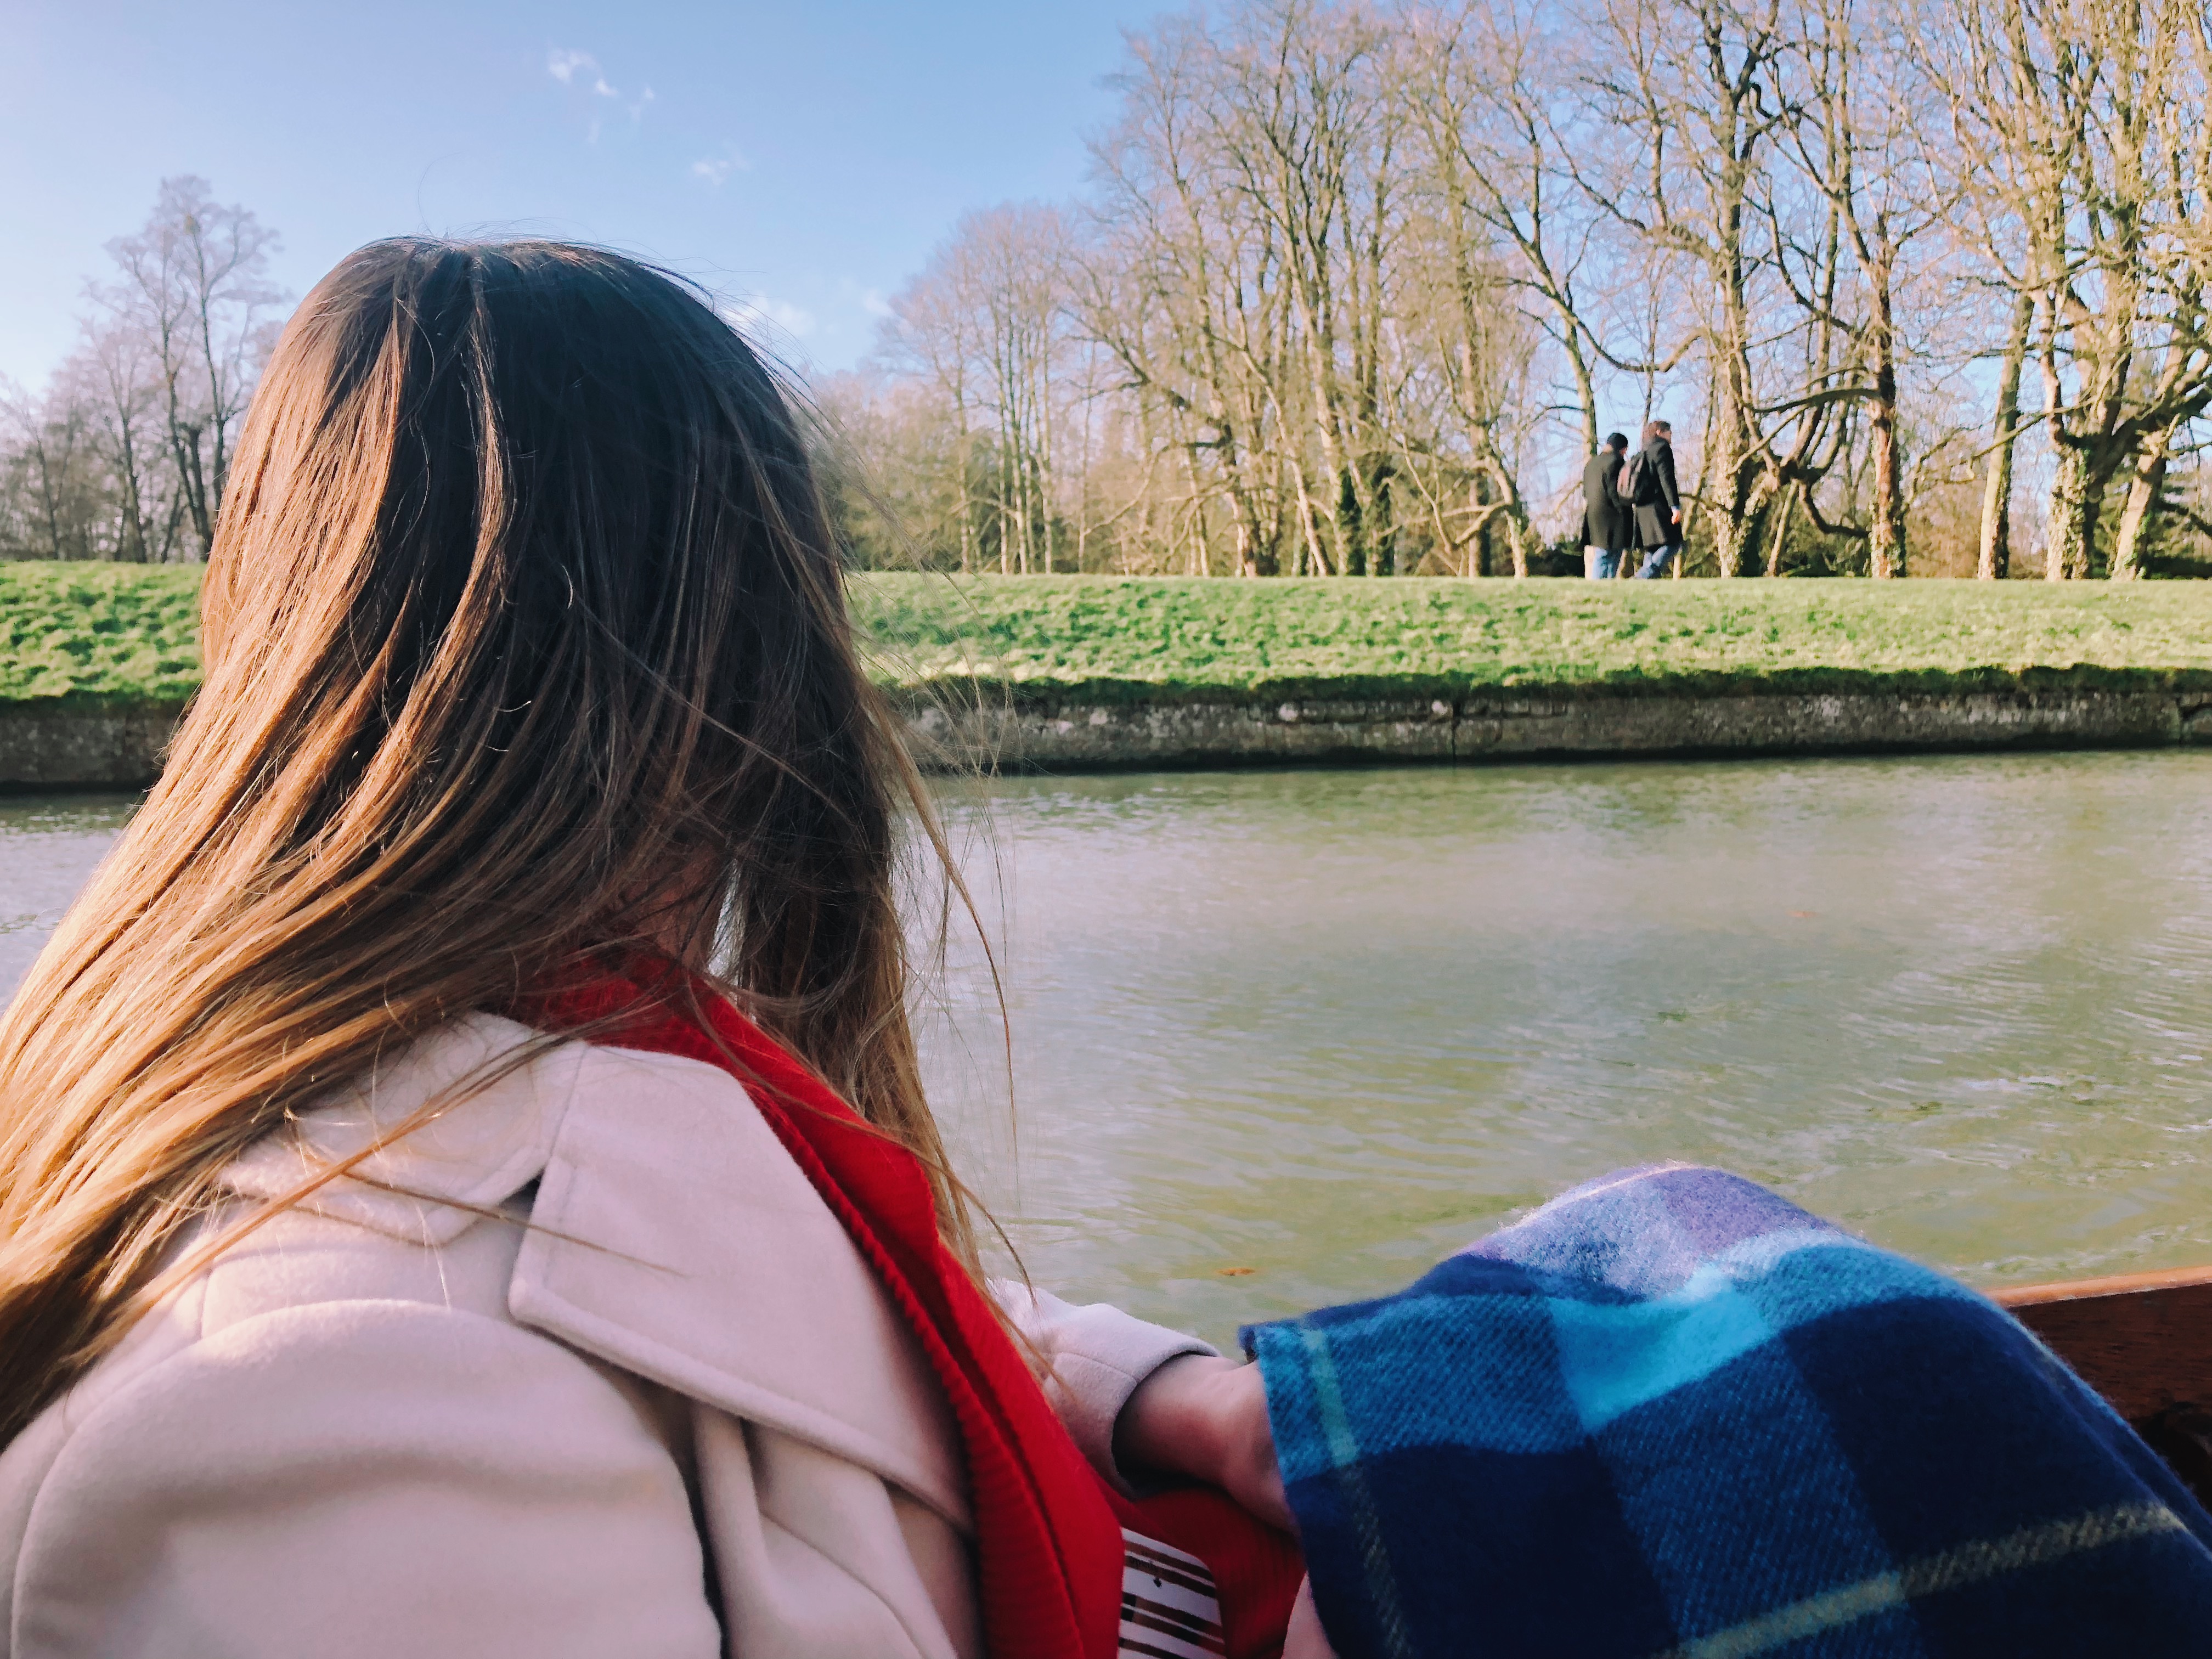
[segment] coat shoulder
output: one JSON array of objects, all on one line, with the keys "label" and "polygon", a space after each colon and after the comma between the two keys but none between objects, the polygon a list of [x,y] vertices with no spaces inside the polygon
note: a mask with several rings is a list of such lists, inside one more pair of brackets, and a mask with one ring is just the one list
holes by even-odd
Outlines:
[{"label": "coat shoulder", "polygon": [[[374,1157],[366,1181],[342,1179],[269,1214],[167,1294],[108,1353],[0,1451],[0,1659],[50,1651],[15,1636],[28,1610],[21,1599],[31,1542],[70,1507],[65,1494],[82,1484],[136,1491],[137,1476],[106,1450],[123,1425],[159,1419],[167,1426],[160,1445],[211,1454],[253,1423],[240,1409],[270,1375],[319,1397],[374,1358],[362,1346],[377,1322],[442,1330],[457,1352],[534,1348],[558,1370],[592,1370],[588,1362],[512,1319],[507,1294],[530,1211],[527,1188],[543,1165],[551,1124],[584,1068],[584,1055],[549,1048]],[[171,1246],[168,1260],[181,1262],[286,1196],[326,1158],[344,1156],[535,1035],[507,1022],[473,1019],[432,1034],[375,1077],[350,1085],[246,1152],[223,1178],[229,1196]]]},{"label": "coat shoulder", "polygon": [[0,1509],[12,1516],[9,1651],[22,1659],[84,1656],[253,1659],[281,1653],[474,1650],[561,1654],[613,1651],[708,1656],[719,1646],[687,1496],[678,1468],[625,1393],[583,1358],[513,1323],[447,1305],[362,1297],[247,1313],[120,1369],[87,1397],[69,1396],[0,1461]]}]

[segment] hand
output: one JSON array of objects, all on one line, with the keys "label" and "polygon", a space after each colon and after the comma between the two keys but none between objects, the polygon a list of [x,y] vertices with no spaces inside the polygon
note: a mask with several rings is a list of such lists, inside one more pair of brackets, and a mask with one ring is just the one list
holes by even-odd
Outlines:
[{"label": "hand", "polygon": [[1284,1531],[1293,1530],[1267,1417],[1264,1389],[1258,1366],[1212,1356],[1186,1355],[1164,1364],[1143,1382],[1124,1407],[1115,1428],[1115,1459],[1125,1468],[1143,1468],[1182,1475],[1219,1487],[1249,1514]]},{"label": "hand", "polygon": [[1679,526],[1682,517],[1681,510],[1678,507],[1672,511],[1672,522]]},{"label": "hand", "polygon": [[1281,1659],[1336,1659],[1335,1652],[1328,1640],[1317,1613],[1310,1577],[1302,1581],[1290,1618]]}]

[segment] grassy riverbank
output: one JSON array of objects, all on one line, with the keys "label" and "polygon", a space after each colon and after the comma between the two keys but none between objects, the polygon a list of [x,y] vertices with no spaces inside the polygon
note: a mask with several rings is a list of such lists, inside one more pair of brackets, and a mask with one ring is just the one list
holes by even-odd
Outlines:
[{"label": "grassy riverbank", "polygon": [[180,705],[198,684],[198,568],[0,562],[0,704],[62,709]]},{"label": "grassy riverbank", "polygon": [[[1737,580],[1597,585],[1571,580],[1212,580],[1060,577],[1012,579],[869,574],[854,580],[853,601],[879,679],[912,691],[980,689],[1022,700],[1183,701],[1243,696],[1448,695],[1539,686],[1649,695],[1741,690],[1939,690],[2027,686],[2212,688],[2212,583],[2083,584]],[[177,704],[198,681],[197,569],[0,562],[0,704],[56,709]]]},{"label": "grassy riverbank", "polygon": [[902,686],[978,684],[1021,699],[1186,700],[1218,696],[1448,695],[1539,686],[1647,696],[1748,690],[1948,690],[2026,685],[2112,689],[2212,685],[2212,583],[2088,584],[1720,580],[1597,584],[1572,580],[1237,580],[1062,577],[969,580],[873,574],[854,582],[855,608],[876,643],[878,677]]}]

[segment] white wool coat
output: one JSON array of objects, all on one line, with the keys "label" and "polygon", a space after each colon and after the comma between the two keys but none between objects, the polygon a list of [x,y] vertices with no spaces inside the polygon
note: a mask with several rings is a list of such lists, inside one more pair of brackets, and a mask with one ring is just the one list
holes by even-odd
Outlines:
[{"label": "white wool coat", "polygon": [[[929,1366],[848,1237],[731,1077],[696,1060],[568,1042],[544,1053],[259,1229],[190,1279],[0,1454],[0,1659],[969,1659],[981,1652],[960,1442]],[[233,1220],[533,1034],[510,1022],[477,1016],[450,1028],[247,1154],[229,1173]],[[1079,1444],[1110,1479],[1113,1419],[1139,1382],[1162,1362],[1206,1346],[1119,1313],[1001,1291],[1054,1367],[1049,1391]]]}]

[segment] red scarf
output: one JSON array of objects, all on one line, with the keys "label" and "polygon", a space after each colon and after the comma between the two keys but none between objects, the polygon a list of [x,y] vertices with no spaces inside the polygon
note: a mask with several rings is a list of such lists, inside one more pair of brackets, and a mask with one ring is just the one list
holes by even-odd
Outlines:
[{"label": "red scarf", "polygon": [[666,970],[639,968],[632,979],[612,974],[531,1000],[521,1016],[540,1029],[568,1030],[612,1018],[620,1022],[596,1039],[615,1046],[691,1058],[730,1072],[854,1242],[921,1346],[950,1403],[963,1441],[973,1516],[982,1626],[990,1659],[1113,1659],[1118,1650],[1122,1601],[1123,1524],[1204,1559],[1216,1575],[1231,1659],[1267,1659],[1278,1653],[1299,1571],[1295,1547],[1212,1492],[1184,1491],[1133,1505],[1107,1487],[1074,1444],[981,1290],[942,1241],[927,1175],[915,1156],[876,1133],[803,1064],[701,981],[691,987],[713,1034],[647,986]]}]

